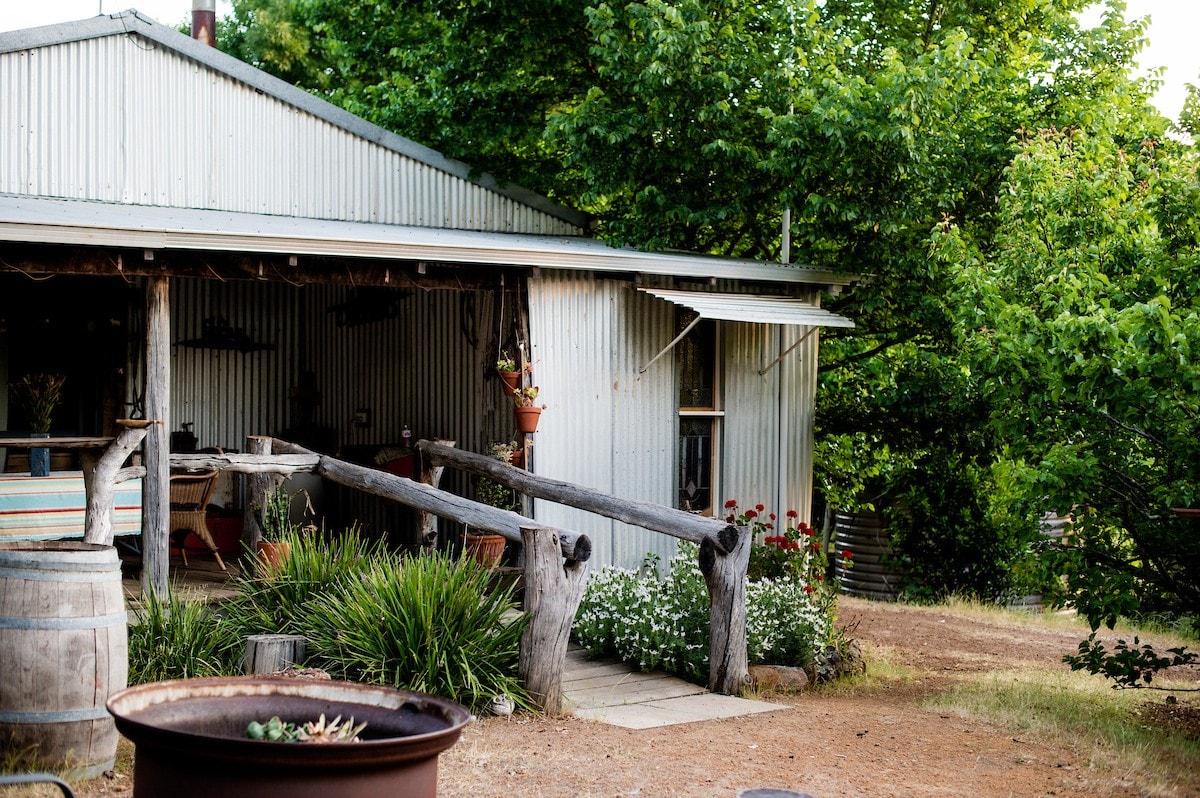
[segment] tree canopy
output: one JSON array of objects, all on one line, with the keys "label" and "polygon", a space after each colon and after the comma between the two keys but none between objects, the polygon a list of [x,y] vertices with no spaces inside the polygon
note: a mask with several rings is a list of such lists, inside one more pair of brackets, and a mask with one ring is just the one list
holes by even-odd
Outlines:
[{"label": "tree canopy", "polygon": [[[1096,29],[1082,29],[1074,16],[1087,0],[646,0],[628,3],[581,0],[234,0],[234,19],[221,23],[221,45],[243,59],[403,135],[596,216],[599,234],[616,243],[766,259],[780,257],[781,221],[789,208],[794,261],[870,278],[830,307],[848,306],[858,325],[852,337],[822,337],[818,478],[827,501],[846,507],[890,491],[909,499],[911,562],[940,552],[944,567],[926,569],[928,591],[996,594],[1026,538],[999,520],[997,480],[1024,488],[1039,507],[1094,506],[1104,529],[1154,523],[1195,477],[1195,453],[1184,440],[1196,390],[1177,367],[1190,359],[1195,233],[1194,168],[1163,153],[1187,147],[1163,139],[1169,123],[1147,105],[1153,82],[1131,77],[1145,24],[1126,20],[1119,0]],[[1194,94],[1180,121],[1186,129],[1199,118]],[[998,568],[971,568],[982,551]]]}]

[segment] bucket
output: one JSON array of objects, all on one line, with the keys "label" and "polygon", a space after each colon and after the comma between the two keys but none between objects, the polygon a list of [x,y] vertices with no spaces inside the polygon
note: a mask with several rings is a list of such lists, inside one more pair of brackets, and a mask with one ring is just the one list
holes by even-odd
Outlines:
[{"label": "bucket", "polygon": [[[900,574],[888,561],[890,553],[890,536],[880,512],[864,511],[857,513],[836,512],[834,516],[834,532],[836,547],[835,570],[842,592],[848,595],[878,600],[892,601],[896,599],[898,581]],[[851,551],[850,567],[846,567],[846,560],[842,555],[842,551]]]},{"label": "bucket", "polygon": [[127,685],[127,618],[121,584],[120,563],[115,548],[72,541],[15,541],[0,543],[0,664],[0,742],[8,752],[46,767],[65,770],[70,778],[88,779],[114,767],[118,733],[105,705],[109,696]]}]

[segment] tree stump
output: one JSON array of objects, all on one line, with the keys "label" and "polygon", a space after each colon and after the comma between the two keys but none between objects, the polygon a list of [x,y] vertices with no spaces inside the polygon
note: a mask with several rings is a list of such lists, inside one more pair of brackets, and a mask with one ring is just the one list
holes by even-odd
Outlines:
[{"label": "tree stump", "polygon": [[564,560],[558,531],[550,528],[521,526],[525,561],[525,584],[523,609],[530,619],[521,637],[518,670],[519,676],[540,709],[551,716],[561,714],[563,705],[562,682],[570,630],[586,584],[587,565],[585,561]]},{"label": "tree stump", "polygon": [[246,652],[243,659],[243,671],[248,675],[269,674],[278,672],[303,663],[305,652],[306,639],[300,635],[266,634],[247,636]]},{"label": "tree stump", "polygon": [[731,695],[740,695],[749,683],[746,631],[746,612],[745,579],[750,554],[751,536],[743,533],[730,553],[722,553],[710,537],[701,542],[699,561],[710,595],[710,674],[708,688],[714,692]]}]

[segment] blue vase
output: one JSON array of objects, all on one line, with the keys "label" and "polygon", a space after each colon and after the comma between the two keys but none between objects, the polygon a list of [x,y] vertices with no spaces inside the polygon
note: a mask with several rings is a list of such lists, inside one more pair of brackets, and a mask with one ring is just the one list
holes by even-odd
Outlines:
[{"label": "blue vase", "polygon": [[[47,448],[31,448],[29,451],[30,473],[31,477],[44,477],[49,475],[50,471],[50,450]],[[50,433],[32,433],[31,438],[48,438]]]}]

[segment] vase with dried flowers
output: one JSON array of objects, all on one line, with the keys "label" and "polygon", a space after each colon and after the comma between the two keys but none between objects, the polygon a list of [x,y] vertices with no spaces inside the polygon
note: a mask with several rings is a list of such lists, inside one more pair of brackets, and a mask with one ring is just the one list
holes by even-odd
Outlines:
[{"label": "vase with dried flowers", "polygon": [[[11,389],[16,403],[21,409],[30,425],[31,437],[49,437],[53,413],[61,399],[62,388],[66,378],[61,374],[33,373],[24,375],[19,381],[12,384]],[[49,448],[30,448],[30,476],[49,476]]]}]

